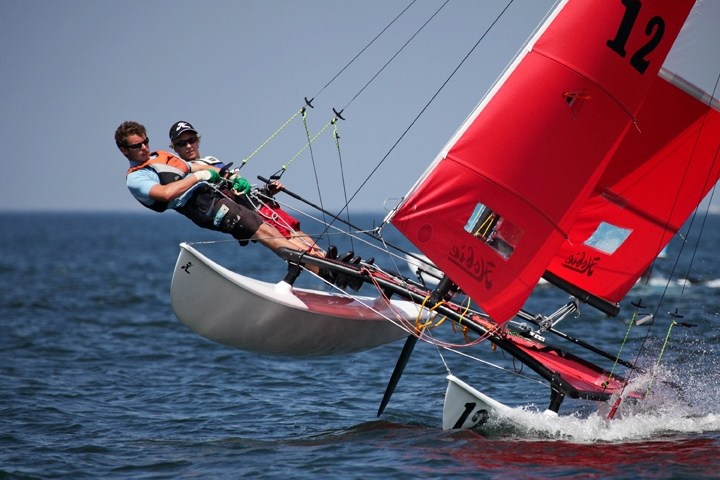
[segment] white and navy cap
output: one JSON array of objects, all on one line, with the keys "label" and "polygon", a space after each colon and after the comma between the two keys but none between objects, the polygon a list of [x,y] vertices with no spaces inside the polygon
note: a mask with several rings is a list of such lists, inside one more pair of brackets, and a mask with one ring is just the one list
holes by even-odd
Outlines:
[{"label": "white and navy cap", "polygon": [[191,132],[197,134],[197,132],[194,128],[189,122],[183,121],[179,121],[171,126],[169,133],[170,141],[173,142],[180,135],[185,132]]}]

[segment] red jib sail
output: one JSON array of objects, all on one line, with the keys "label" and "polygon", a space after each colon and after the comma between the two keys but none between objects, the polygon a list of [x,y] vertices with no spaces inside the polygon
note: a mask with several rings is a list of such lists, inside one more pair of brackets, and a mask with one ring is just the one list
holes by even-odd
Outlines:
[{"label": "red jib sail", "polygon": [[392,223],[498,322],[504,322],[517,313],[571,229],[578,212],[588,198],[627,129],[631,125],[693,4],[694,0],[605,0],[601,1],[574,1],[561,3],[528,46],[475,111],[394,214]]},{"label": "red jib sail", "polygon": [[701,2],[694,8],[647,99],[637,116],[638,128],[629,130],[602,176],[592,195],[582,209],[566,240],[548,270],[567,282],[608,301],[617,302],[622,299],[683,224],[720,177],[720,103],[713,95],[720,73],[720,30],[717,23],[720,18],[720,2]]}]

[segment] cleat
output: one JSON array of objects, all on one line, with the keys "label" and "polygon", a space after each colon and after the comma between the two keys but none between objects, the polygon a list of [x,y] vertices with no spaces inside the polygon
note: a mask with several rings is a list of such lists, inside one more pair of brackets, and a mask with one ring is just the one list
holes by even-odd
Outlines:
[{"label": "cleat", "polygon": [[354,253],[352,250],[345,253],[336,259],[344,263],[348,263],[348,262],[355,257]]}]

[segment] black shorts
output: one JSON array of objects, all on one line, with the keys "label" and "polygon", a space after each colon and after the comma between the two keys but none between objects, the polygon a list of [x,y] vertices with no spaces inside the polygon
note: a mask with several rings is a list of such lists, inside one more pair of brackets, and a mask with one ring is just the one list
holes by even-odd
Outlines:
[{"label": "black shorts", "polygon": [[197,188],[194,194],[183,207],[176,210],[192,220],[196,224],[201,227],[230,234],[244,245],[254,235],[263,222],[261,217],[254,211],[229,199],[208,186],[204,185]]}]

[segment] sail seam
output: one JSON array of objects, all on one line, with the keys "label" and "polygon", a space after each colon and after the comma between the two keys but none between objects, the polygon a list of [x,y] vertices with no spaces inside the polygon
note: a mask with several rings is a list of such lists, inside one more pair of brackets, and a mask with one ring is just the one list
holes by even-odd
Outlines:
[{"label": "sail seam", "polygon": [[567,232],[562,229],[557,222],[556,222],[543,211],[538,208],[536,204],[524,198],[515,191],[507,186],[505,182],[472,168],[465,163],[448,155],[445,159],[483,178],[509,193],[515,199],[519,200],[533,211],[539,216],[545,219],[548,224],[552,226],[554,230],[560,233],[564,239],[568,238]]},{"label": "sail seam", "polygon": [[591,83],[622,110],[631,120],[634,125],[637,125],[637,119],[634,113],[616,96],[593,77],[585,72],[580,70],[566,62],[562,61],[557,57],[542,51],[535,48],[532,53],[534,53],[558,64],[570,70]]},{"label": "sail seam", "polygon": [[616,205],[624,210],[628,211],[641,218],[646,220],[650,223],[662,228],[671,230],[673,234],[677,233],[680,228],[670,224],[665,220],[649,214],[636,207],[632,204],[628,202],[620,195],[609,189],[606,189],[598,193],[609,202]]}]

